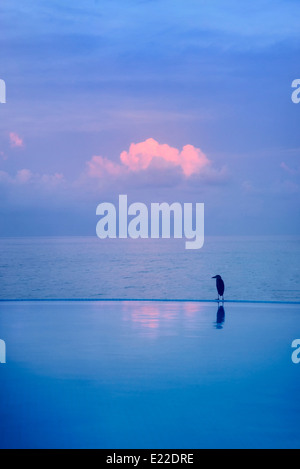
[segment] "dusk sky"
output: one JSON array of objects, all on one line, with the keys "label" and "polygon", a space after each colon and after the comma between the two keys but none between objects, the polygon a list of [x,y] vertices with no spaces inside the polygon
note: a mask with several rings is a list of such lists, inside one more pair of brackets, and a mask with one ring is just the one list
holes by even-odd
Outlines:
[{"label": "dusk sky", "polygon": [[97,205],[102,202],[117,201],[119,194],[128,194],[130,202],[205,202],[207,235],[299,234],[300,218],[299,204],[300,188],[300,106],[291,101],[293,79],[300,78],[300,2],[296,0],[185,0],[50,0],[2,0],[0,10],[0,78],[6,81],[8,103],[0,105],[0,236],[59,235],[95,235]]}]

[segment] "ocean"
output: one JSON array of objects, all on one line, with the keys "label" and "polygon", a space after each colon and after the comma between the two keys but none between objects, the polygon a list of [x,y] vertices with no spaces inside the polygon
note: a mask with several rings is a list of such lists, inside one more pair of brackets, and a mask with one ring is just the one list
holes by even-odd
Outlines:
[{"label": "ocean", "polygon": [[212,300],[216,298],[215,281],[210,278],[218,273],[223,276],[226,286],[225,299],[239,301],[274,301],[295,302],[300,301],[300,237],[206,237],[204,248],[197,251],[186,251],[183,240],[100,240],[95,237],[69,237],[63,238],[0,238],[0,299],[125,299]]}]

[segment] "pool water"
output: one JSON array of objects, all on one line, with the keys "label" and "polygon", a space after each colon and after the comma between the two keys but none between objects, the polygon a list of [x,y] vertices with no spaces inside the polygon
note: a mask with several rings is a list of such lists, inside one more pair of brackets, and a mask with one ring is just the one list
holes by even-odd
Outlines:
[{"label": "pool water", "polygon": [[300,337],[299,305],[281,304],[241,304],[225,303],[224,310],[218,308],[218,303],[101,301],[81,302],[5,302],[0,304],[0,338],[6,342],[7,363],[0,365],[0,431],[2,448],[166,448],[300,448],[300,398],[300,366],[292,362],[292,341]]}]

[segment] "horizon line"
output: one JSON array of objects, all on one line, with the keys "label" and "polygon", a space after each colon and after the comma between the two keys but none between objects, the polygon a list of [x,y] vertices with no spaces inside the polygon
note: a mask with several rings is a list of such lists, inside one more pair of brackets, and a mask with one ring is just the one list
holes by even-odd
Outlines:
[{"label": "horizon line", "polygon": [[86,298],[70,299],[45,299],[37,299],[0,299],[0,303],[27,302],[158,302],[173,303],[171,302],[188,303],[222,303],[245,304],[273,304],[300,305],[300,301],[287,301],[265,300],[230,300],[218,301],[217,299],[213,300],[201,299],[137,299],[115,298],[99,299]]},{"label": "horizon line", "polygon": [[[58,235],[60,234],[54,235],[33,235],[35,234],[29,235],[24,235],[16,236],[18,235],[4,236],[0,235],[0,239],[18,239],[41,238],[94,238],[98,239],[96,233],[94,234],[84,234],[72,235],[66,234]],[[300,234],[272,234],[223,234],[222,235],[218,234],[206,234],[206,237],[287,237],[300,238]],[[171,236],[171,239],[163,239],[163,238],[153,239],[157,241],[161,240],[166,241],[173,240],[178,241],[182,241],[182,239],[178,239]],[[112,241],[116,240],[120,240],[122,238],[114,238],[116,239],[111,238]],[[139,238],[132,241],[137,241],[143,238]],[[150,237],[144,240],[150,240],[154,238],[150,238]],[[128,237],[127,240],[131,240]],[[100,241],[105,241],[104,239]]]}]

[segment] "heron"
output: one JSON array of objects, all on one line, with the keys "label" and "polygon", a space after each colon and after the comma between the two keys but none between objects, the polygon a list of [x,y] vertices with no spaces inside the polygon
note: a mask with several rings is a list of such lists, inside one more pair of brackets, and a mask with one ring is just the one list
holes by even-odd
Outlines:
[{"label": "heron", "polygon": [[216,279],[216,285],[218,293],[218,301],[220,301],[220,296],[222,297],[222,301],[224,301],[224,297],[225,285],[223,280],[221,276],[219,275],[217,275],[211,278]]}]

